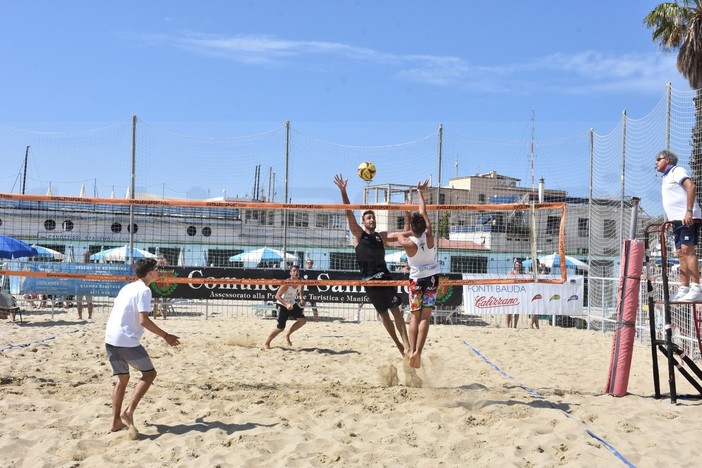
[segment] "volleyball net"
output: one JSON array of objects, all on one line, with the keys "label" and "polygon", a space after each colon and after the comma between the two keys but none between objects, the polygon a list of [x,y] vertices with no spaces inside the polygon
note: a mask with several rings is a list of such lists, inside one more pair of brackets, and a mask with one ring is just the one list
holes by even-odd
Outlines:
[{"label": "volleyball net", "polygon": [[[93,282],[91,291],[108,282],[122,283],[133,278],[131,263],[142,257],[161,257],[173,274],[167,279],[170,285],[281,285],[288,276],[288,267],[295,264],[305,268],[307,259],[312,261],[311,269],[321,274],[304,280],[305,285],[328,287],[339,286],[358,287],[368,283],[361,281],[346,218],[346,209],[352,209],[359,217],[362,210],[375,210],[378,231],[404,231],[407,210],[417,210],[417,205],[401,203],[357,205],[331,204],[291,204],[252,202],[182,200],[116,199],[0,194],[0,218],[3,224],[11,226],[14,236],[37,248],[37,256],[6,261],[1,274],[24,279],[15,283],[14,292],[38,292],[51,293],[74,280]],[[451,285],[535,282],[565,282],[568,268],[553,270],[554,264],[532,267],[533,259],[545,249],[556,254],[555,263],[565,251],[566,212],[564,203],[461,205],[438,205],[431,202],[442,194],[435,191],[426,196],[445,284]],[[386,249],[386,263],[397,277],[377,285],[405,285],[406,254],[398,246],[390,244]],[[407,185],[405,197],[416,204],[416,191]],[[514,270],[515,258],[522,262],[523,270]]]}]

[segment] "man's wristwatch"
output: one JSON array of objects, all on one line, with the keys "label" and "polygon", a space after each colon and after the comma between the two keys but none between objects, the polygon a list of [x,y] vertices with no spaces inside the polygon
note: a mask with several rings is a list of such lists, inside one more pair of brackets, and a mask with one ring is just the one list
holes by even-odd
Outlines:
[{"label": "man's wristwatch", "polygon": [[693,208],[687,208],[687,212],[691,213],[693,212]]}]

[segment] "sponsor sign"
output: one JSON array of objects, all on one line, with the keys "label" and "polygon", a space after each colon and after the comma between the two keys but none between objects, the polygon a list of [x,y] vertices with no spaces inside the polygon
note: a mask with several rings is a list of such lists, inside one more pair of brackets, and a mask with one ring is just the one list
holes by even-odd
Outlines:
[{"label": "sponsor sign", "polygon": [[[508,283],[502,284],[480,285],[463,285],[463,292],[466,311],[476,314],[527,314],[550,315],[583,315],[584,278],[580,276],[568,277],[567,283],[561,284],[528,283],[518,284]],[[490,275],[463,275],[463,279],[495,279]],[[556,280],[561,277],[551,277]]]},{"label": "sponsor sign", "polygon": [[[166,266],[159,268],[160,279],[151,284],[153,297],[255,301],[274,301],[278,285],[174,283],[168,278],[255,279],[289,279],[289,273],[285,270],[202,267],[176,267]],[[115,297],[126,283],[121,281],[82,280],[78,279],[26,277],[14,277],[19,283],[19,294],[80,295],[87,295]],[[131,266],[123,264],[38,262],[18,262],[13,265],[14,269],[29,271],[80,273],[100,275],[132,276]],[[363,286],[332,286],[306,286],[305,295],[307,300],[323,303],[369,303]],[[306,270],[301,272],[300,279],[329,280],[361,280],[358,272]],[[440,283],[436,305],[454,307],[462,305],[462,287],[444,286]],[[409,281],[406,274],[392,273],[391,280],[407,280],[407,286],[396,286],[397,293],[404,304],[408,303],[408,287]],[[459,279],[460,274],[446,274],[439,277]]]},{"label": "sponsor sign", "polygon": [[[151,285],[154,297],[167,297],[197,299],[221,299],[255,301],[274,301],[278,285],[216,284],[199,284],[169,283],[168,277],[208,278],[236,279],[241,278],[264,279],[288,279],[288,271],[267,269],[243,269],[204,267],[160,267],[161,279]],[[305,295],[307,300],[326,303],[369,303],[364,287],[356,286],[335,286],[306,286]],[[306,270],[301,272],[300,279],[323,280],[361,280],[358,272]],[[462,304],[462,291],[460,287],[440,287],[437,296],[437,305],[458,306]],[[408,286],[397,286],[397,293],[406,305],[408,302]],[[393,273],[391,279],[408,279],[406,274]],[[450,278],[460,278],[460,275],[441,275]]]},{"label": "sponsor sign", "polygon": [[[121,288],[128,283],[120,281],[83,280],[79,279],[66,278],[18,277],[19,294],[42,294],[62,296],[69,295],[116,296]],[[96,264],[49,262],[19,262],[15,265],[22,271],[34,271],[41,272],[101,275],[128,276],[133,275],[132,268],[125,264]]]}]

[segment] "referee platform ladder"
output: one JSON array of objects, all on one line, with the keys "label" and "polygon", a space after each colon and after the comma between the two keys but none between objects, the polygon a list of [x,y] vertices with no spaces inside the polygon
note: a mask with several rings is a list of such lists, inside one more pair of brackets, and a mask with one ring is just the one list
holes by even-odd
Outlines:
[{"label": "referee platform ladder", "polygon": [[[657,352],[663,353],[667,361],[668,378],[671,404],[677,404],[677,398],[702,399],[702,371],[689,355],[687,351],[677,343],[673,341],[673,331],[675,326],[683,325],[683,331],[689,327],[689,321],[684,318],[691,318],[694,324],[694,339],[697,350],[702,357],[702,344],[700,340],[700,310],[702,310],[702,302],[671,302],[668,273],[668,269],[666,233],[672,230],[671,221],[658,224],[650,224],[645,229],[644,241],[647,278],[646,284],[647,290],[652,364],[655,398],[661,398]],[[652,264],[650,256],[650,236],[658,236],[661,260],[660,271],[660,279],[662,283],[655,282],[659,289],[654,291],[654,282],[652,278]],[[687,380],[698,393],[691,395],[678,395],[676,386],[675,373],[676,369]],[[663,329],[661,334],[656,331],[657,317],[656,310],[662,311]],[[674,324],[672,318],[674,309],[676,321],[683,322]],[[691,332],[686,334],[691,337]]]},{"label": "referee platform ladder", "polygon": [[[692,359],[687,351],[677,343],[673,341],[673,332],[675,325],[671,319],[672,311],[677,309],[679,316],[691,315],[694,323],[696,347],[702,357],[702,344],[700,340],[700,310],[702,310],[702,302],[695,303],[687,302],[670,302],[668,291],[664,288],[664,301],[655,301],[651,292],[653,287],[649,281],[649,318],[655,399],[661,398],[657,352],[661,353],[667,358],[668,378],[671,403],[676,403],[678,397],[687,398],[702,399],[702,371]],[[692,386],[699,393],[694,395],[678,395],[676,387],[675,370],[679,372]],[[656,310],[663,310],[664,324],[662,338],[656,331]]]}]

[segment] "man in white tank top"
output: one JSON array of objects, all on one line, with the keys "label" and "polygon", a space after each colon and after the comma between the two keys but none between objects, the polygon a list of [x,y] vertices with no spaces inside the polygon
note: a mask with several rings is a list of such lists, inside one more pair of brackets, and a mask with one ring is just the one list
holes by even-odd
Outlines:
[{"label": "man in white tank top", "polygon": [[399,234],[398,241],[407,254],[408,259],[410,283],[410,301],[411,315],[409,329],[409,335],[410,349],[408,353],[410,367],[417,368],[421,367],[421,355],[428,333],[432,311],[435,306],[439,280],[440,266],[438,260],[437,251],[430,221],[426,211],[426,206],[422,191],[428,188],[428,179],[417,185],[419,213],[414,213],[409,221],[410,231]]},{"label": "man in white tank top", "polygon": [[[276,294],[277,319],[278,319],[276,327],[269,335],[264,343],[264,348],[269,349],[272,341],[275,337],[284,331],[288,317],[295,318],[295,322],[289,331],[286,335],[286,340],[289,346],[292,346],[290,335],[301,327],[307,322],[303,312],[303,308],[305,304],[303,287],[300,285],[281,285]],[[299,276],[299,268],[296,264],[290,268],[290,280],[297,280]],[[300,299],[299,303],[296,302],[298,295]]]}]

